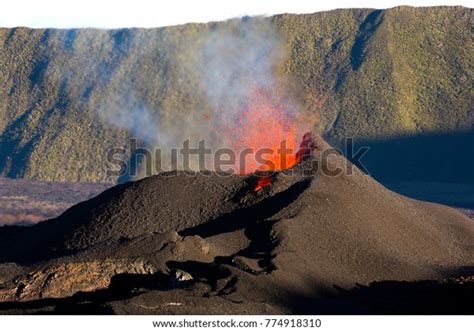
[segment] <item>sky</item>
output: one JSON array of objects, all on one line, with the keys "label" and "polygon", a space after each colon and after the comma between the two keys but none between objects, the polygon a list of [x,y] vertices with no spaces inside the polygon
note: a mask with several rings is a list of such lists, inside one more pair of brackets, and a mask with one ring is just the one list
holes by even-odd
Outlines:
[{"label": "sky", "polygon": [[6,27],[25,26],[35,28],[53,27],[58,28],[80,28],[85,27],[108,28],[137,27],[157,27],[195,22],[204,22],[224,20],[235,17],[261,15],[270,15],[282,13],[310,13],[338,8],[389,8],[400,5],[421,6],[450,5],[448,6],[461,5],[472,8],[473,0],[360,0],[332,0],[328,1],[308,0],[180,0],[79,0],[3,0],[1,5],[0,20],[0,27]]}]

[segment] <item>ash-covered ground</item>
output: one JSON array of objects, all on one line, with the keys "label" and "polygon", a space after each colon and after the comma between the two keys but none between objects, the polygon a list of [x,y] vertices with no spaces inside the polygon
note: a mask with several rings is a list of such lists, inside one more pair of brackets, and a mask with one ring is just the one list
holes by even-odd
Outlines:
[{"label": "ash-covered ground", "polygon": [[[445,206],[413,200],[390,191],[352,166],[341,156],[334,156],[325,164],[320,157],[329,146],[318,138],[314,153],[292,169],[271,175],[271,185],[255,191],[258,179],[255,175],[229,176],[213,173],[191,175],[181,172],[165,173],[139,181],[115,186],[94,198],[74,206],[57,218],[29,227],[0,227],[0,313],[28,313],[198,314],[381,313],[443,313],[448,314],[473,313],[470,301],[474,292],[473,274],[474,258],[474,222],[463,213]],[[327,176],[327,170],[350,167],[352,174],[344,173],[338,176]]]},{"label": "ash-covered ground", "polygon": [[[7,225],[22,225],[29,226],[53,218],[57,217],[69,208],[76,204],[96,196],[113,185],[102,183],[60,182],[42,182],[23,179],[13,179],[0,177],[0,226]],[[474,190],[471,185],[464,185],[452,183],[430,183],[418,182],[412,183],[401,182],[387,184],[388,188],[396,192],[415,199],[443,204],[456,208],[474,220],[474,209],[470,208],[474,203]]]}]

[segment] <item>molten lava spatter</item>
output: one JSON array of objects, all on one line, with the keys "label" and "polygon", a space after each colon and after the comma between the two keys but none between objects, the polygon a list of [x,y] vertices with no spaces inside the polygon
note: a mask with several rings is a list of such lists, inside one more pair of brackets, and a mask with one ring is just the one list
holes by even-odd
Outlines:
[{"label": "molten lava spatter", "polygon": [[258,171],[271,171],[288,169],[292,167],[297,163],[296,158],[298,133],[298,126],[294,114],[282,104],[273,100],[260,90],[256,89],[252,98],[243,106],[241,111],[231,121],[227,121],[225,129],[231,149],[237,154],[235,171],[240,174],[249,174]]},{"label": "molten lava spatter", "polygon": [[[299,163],[308,157],[317,149],[317,145],[314,138],[312,132],[308,132],[304,134],[303,139],[297,152],[294,157],[295,162],[292,166]],[[254,189],[255,192],[265,187],[270,186],[272,182],[272,178],[270,176],[266,176],[258,179]]]},{"label": "molten lava spatter", "polygon": [[257,180],[257,183],[254,189],[255,192],[258,191],[263,188],[271,185],[272,182],[271,177],[267,176],[263,177],[262,177]]},{"label": "molten lava spatter", "polygon": [[[235,162],[233,169],[235,173],[243,175],[258,172],[268,172],[285,170],[294,167],[309,151],[308,141],[313,139],[311,135],[304,137],[301,145],[299,144],[303,132],[300,124],[297,120],[296,108],[279,97],[277,91],[272,91],[262,88],[254,88],[244,103],[230,106],[228,110],[220,112],[217,117],[218,123],[215,127],[225,134],[225,142],[235,154]],[[257,191],[272,184],[272,177],[266,176],[258,179],[254,190]]]}]

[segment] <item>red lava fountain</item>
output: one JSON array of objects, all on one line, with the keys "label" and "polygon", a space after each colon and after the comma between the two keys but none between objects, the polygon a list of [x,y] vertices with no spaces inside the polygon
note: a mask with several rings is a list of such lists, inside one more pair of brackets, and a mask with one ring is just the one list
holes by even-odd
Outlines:
[{"label": "red lava fountain", "polygon": [[257,90],[254,94],[253,98],[246,102],[242,110],[224,129],[231,148],[235,151],[237,155],[235,171],[240,174],[249,174],[259,171],[271,171],[288,169],[292,167],[297,163],[296,154],[298,147],[298,127],[294,115],[282,105],[276,103],[268,97],[261,91]]},{"label": "red lava fountain", "polygon": [[[298,141],[300,134],[294,112],[278,98],[269,97],[270,93],[256,88],[252,96],[247,100],[238,113],[226,121],[227,125],[223,129],[231,149],[237,153],[235,172],[239,174],[251,174],[257,171],[276,171],[290,168],[299,162],[297,152],[299,146]],[[267,176],[259,179],[255,188],[255,192],[271,184],[271,178]]]}]

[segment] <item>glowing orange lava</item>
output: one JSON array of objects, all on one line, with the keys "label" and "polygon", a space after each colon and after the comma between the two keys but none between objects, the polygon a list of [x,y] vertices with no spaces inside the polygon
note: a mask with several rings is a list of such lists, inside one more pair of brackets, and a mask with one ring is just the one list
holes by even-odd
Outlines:
[{"label": "glowing orange lava", "polygon": [[[298,148],[298,127],[294,116],[291,111],[265,95],[262,91],[256,90],[253,97],[242,107],[242,109],[229,125],[225,128],[230,146],[237,153],[236,168],[236,172],[240,174],[250,174],[256,171],[270,171],[287,169],[292,167],[297,163],[296,152]],[[262,182],[267,187],[272,180],[268,179]]]},{"label": "glowing orange lava", "polygon": [[271,185],[272,181],[270,177],[266,176],[267,177],[262,177],[258,179],[257,183],[254,189],[255,192],[258,191],[263,188]]}]

